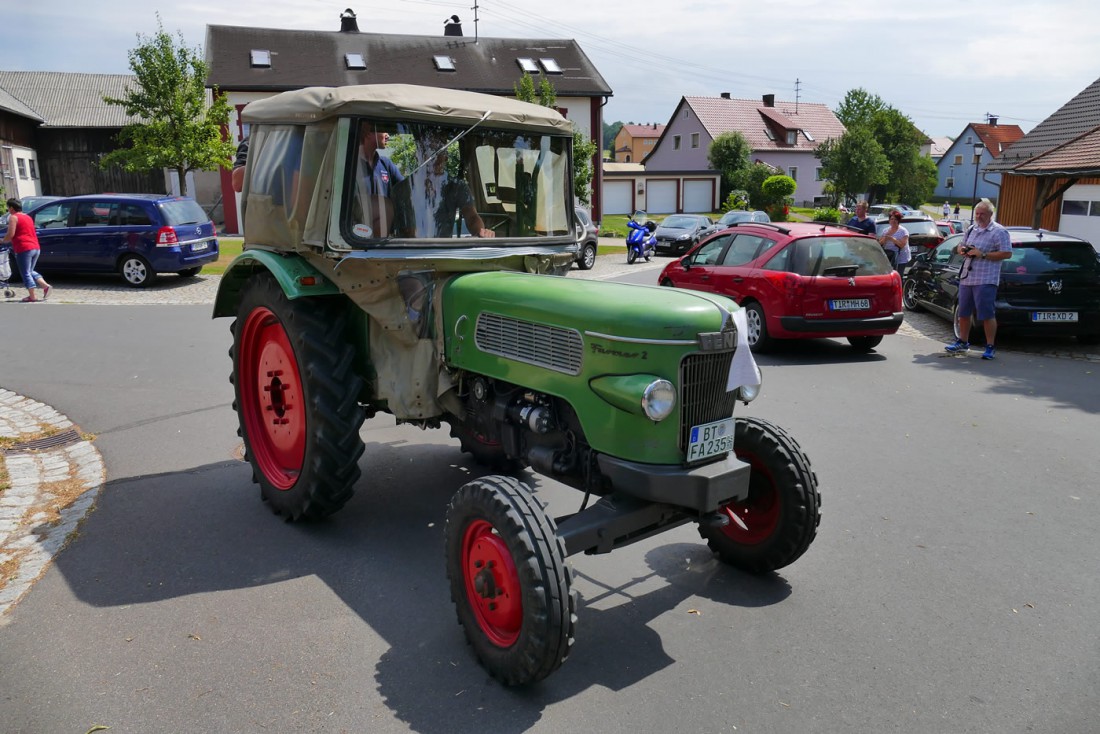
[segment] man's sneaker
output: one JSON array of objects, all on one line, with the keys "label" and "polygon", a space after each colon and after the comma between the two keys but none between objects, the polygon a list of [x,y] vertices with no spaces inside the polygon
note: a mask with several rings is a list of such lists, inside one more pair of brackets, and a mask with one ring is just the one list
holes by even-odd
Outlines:
[{"label": "man's sneaker", "polygon": [[953,343],[946,346],[945,350],[950,353],[964,353],[969,351],[970,346],[969,342],[958,339],[957,338]]},{"label": "man's sneaker", "polygon": [[988,343],[982,355],[982,359],[987,360],[993,360],[995,357],[996,350],[994,345]]}]

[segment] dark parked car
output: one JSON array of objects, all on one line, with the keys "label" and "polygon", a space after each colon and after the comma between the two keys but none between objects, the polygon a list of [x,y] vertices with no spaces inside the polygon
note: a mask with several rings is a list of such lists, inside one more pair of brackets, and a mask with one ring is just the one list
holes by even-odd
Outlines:
[{"label": "dark parked car", "polygon": [[[1001,280],[996,299],[996,314],[999,332],[1057,336],[1073,335],[1086,344],[1100,343],[1100,263],[1091,244],[1078,238],[1054,232],[1026,229],[1010,229],[1014,255],[1001,263]],[[907,273],[904,285],[904,304],[908,310],[928,310],[949,320],[955,321],[960,269],[964,257],[953,251],[965,236],[961,234],[949,237],[931,253],[914,261]]]},{"label": "dark parked car", "polygon": [[689,214],[675,214],[666,217],[658,226],[655,232],[656,241],[656,249],[657,253],[668,252],[674,255],[685,252],[693,247],[704,237],[714,231],[714,223],[708,216]]},{"label": "dark parked car", "polygon": [[593,223],[589,214],[586,210],[578,206],[575,210],[577,220],[583,229],[583,235],[579,240],[580,248],[577,255],[576,262],[579,269],[586,270],[591,269],[595,262],[598,250],[598,237],[599,227]]},{"label": "dark parked car", "polygon": [[[944,241],[944,237],[935,221],[923,215],[904,215],[901,221],[901,225],[909,234],[910,251],[913,258],[920,254],[930,251]],[[876,236],[881,236],[884,231],[889,228],[889,219],[876,221]]]},{"label": "dark parked car", "polygon": [[722,215],[717,223],[717,228],[720,229],[731,226],[736,223],[745,222],[771,222],[770,217],[766,212],[757,210],[758,211],[731,210]]},{"label": "dark parked car", "polygon": [[48,274],[68,272],[92,273],[101,272],[119,272],[130,286],[142,287],[151,283],[159,273],[176,273],[183,277],[195,276],[204,265],[217,260],[219,251],[214,224],[196,202],[190,198],[143,194],[112,194],[71,197],[49,202],[27,212],[34,220],[41,249],[37,269]]},{"label": "dark parked car", "polygon": [[857,350],[869,351],[880,343],[884,335],[896,333],[902,322],[901,282],[876,239],[840,226],[790,222],[782,225],[759,223],[737,225],[712,235],[686,256],[667,265],[658,280],[661,285],[707,291],[731,297],[747,310],[748,340],[754,351],[766,351],[776,339],[843,337]]}]

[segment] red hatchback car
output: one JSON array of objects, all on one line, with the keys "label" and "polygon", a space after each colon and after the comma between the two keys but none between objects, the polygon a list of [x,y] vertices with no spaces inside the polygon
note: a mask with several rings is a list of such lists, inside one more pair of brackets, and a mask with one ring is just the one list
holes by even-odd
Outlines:
[{"label": "red hatchback car", "polygon": [[765,351],[778,339],[843,337],[859,351],[870,351],[880,343],[884,335],[896,333],[903,320],[901,280],[876,240],[843,226],[793,222],[780,224],[752,223],[737,224],[706,239],[681,258],[665,267],[658,282],[662,285],[714,292],[730,297],[747,310],[750,346],[756,351]]}]

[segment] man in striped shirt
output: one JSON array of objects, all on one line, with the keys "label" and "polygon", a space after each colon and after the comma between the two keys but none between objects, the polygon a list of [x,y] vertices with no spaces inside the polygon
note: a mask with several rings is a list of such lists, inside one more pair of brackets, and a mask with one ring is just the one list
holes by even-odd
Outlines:
[{"label": "man in striped shirt", "polygon": [[976,313],[978,320],[982,322],[987,345],[981,358],[988,360],[995,359],[995,340],[997,325],[995,314],[995,301],[1000,278],[1001,261],[1012,257],[1012,247],[1009,232],[1001,225],[993,221],[994,207],[988,200],[984,199],[975,206],[974,214],[975,224],[967,232],[956,251],[965,257],[960,272],[958,303],[958,338],[945,349],[952,353],[964,353],[969,350],[970,344],[966,339],[970,335],[971,317]]}]

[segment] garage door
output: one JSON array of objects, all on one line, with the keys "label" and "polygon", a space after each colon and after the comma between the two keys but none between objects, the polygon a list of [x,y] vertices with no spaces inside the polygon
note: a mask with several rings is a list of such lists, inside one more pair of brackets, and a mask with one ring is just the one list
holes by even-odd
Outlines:
[{"label": "garage door", "polygon": [[602,209],[604,214],[633,214],[633,180],[609,180],[605,178],[603,182],[603,204]]},{"label": "garage door", "polygon": [[647,185],[647,201],[646,212],[651,213],[677,213],[677,192],[678,180],[664,180],[656,181],[650,180]]},{"label": "garage door", "polygon": [[714,211],[714,204],[712,195],[713,189],[713,182],[709,180],[685,180],[684,185],[684,200],[683,211],[687,213],[695,213],[706,214]]},{"label": "garage door", "polygon": [[1059,231],[1088,240],[1100,253],[1100,185],[1077,184],[1070,187],[1062,197],[1062,210],[1058,227]]}]

